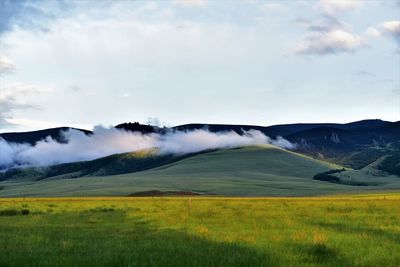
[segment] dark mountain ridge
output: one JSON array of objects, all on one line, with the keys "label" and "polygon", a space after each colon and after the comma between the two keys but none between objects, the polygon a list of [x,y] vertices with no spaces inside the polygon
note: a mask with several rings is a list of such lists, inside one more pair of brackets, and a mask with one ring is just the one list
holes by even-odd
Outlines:
[{"label": "dark mountain ridge", "polygon": [[[400,121],[396,122],[391,122],[379,120],[364,120],[343,124],[329,123],[306,123],[288,124],[268,126],[244,125],[216,124],[189,124],[181,125],[169,128],[162,128],[155,126],[141,124],[137,122],[133,123],[125,123],[114,126],[118,129],[122,129],[127,131],[140,132],[144,134],[153,133],[158,133],[162,134],[172,130],[188,131],[198,129],[206,129],[212,132],[229,131],[234,131],[241,135],[243,131],[254,130],[258,130],[270,137],[274,138],[280,136],[297,145],[296,151],[305,154],[342,164],[343,165],[355,168],[361,168],[384,156],[389,156],[391,161],[397,166],[400,162],[395,162],[398,157],[394,156],[400,150],[398,145],[400,142]],[[65,142],[61,133],[72,128],[66,127],[54,128],[31,132],[5,133],[0,134],[0,137],[9,142],[35,144],[37,141],[42,140],[49,136],[60,142]],[[91,135],[91,131],[80,129],[76,129],[84,132]]]},{"label": "dark mountain ridge", "polygon": [[70,129],[73,129],[81,131],[87,134],[91,134],[92,132],[88,130],[81,129],[69,127],[58,127],[56,128],[52,128],[35,131],[21,132],[16,132],[0,133],[0,137],[4,139],[5,141],[15,143],[27,143],[33,145],[39,141],[49,137],[63,144],[65,141],[61,133]]}]

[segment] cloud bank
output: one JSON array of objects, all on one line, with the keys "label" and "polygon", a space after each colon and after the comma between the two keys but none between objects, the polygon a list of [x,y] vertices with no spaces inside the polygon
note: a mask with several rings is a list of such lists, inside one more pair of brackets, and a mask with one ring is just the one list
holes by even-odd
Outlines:
[{"label": "cloud bank", "polygon": [[9,58],[4,55],[1,55],[0,53],[0,76],[5,73],[9,73],[14,71],[16,68],[14,64]]},{"label": "cloud bank", "polygon": [[383,23],[382,22],[382,26],[386,34],[390,35],[397,40],[400,44],[400,21],[395,21],[395,20],[393,21],[387,21]]},{"label": "cloud bank", "polygon": [[0,137],[0,169],[21,166],[44,166],[62,163],[91,160],[102,157],[118,153],[132,152],[137,151],[156,148],[157,153],[162,154],[176,154],[180,155],[212,149],[237,147],[253,145],[267,144],[271,144],[288,149],[294,149],[295,145],[281,137],[273,139],[256,130],[243,131],[241,135],[233,131],[227,132],[218,132],[214,133],[203,129],[184,132],[182,131],[172,131],[165,134],[152,133],[150,134],[142,134],[138,132],[130,132],[113,128],[106,128],[99,126],[95,127],[92,135],[87,135],[80,131],[71,129],[62,133],[63,136],[67,143],[59,143],[49,137],[36,143],[35,145],[9,143]]},{"label": "cloud bank", "polygon": [[296,50],[296,53],[301,54],[313,54],[320,55],[333,54],[345,52],[354,52],[365,45],[363,41],[360,37],[347,32],[342,30],[333,30],[331,31],[317,34],[310,37],[306,40],[299,44]]},{"label": "cloud bank", "polygon": [[329,15],[334,15],[341,12],[350,10],[354,10],[362,5],[362,2],[359,0],[320,0],[318,3],[319,7],[323,10],[323,12]]},{"label": "cloud bank", "polygon": [[0,129],[6,127],[4,126],[13,125],[13,118],[11,115],[12,111],[23,109],[33,109],[38,108],[34,105],[18,101],[19,96],[23,96],[37,94],[48,92],[52,92],[53,88],[50,86],[45,86],[41,87],[33,85],[25,84],[15,84],[4,89],[0,88]]}]

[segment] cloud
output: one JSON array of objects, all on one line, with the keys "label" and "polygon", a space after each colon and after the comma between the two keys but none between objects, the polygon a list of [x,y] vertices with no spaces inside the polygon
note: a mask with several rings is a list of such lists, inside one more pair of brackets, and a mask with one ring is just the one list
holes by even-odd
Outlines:
[{"label": "cloud", "polygon": [[362,70],[360,70],[355,73],[357,76],[364,77],[375,77],[376,75],[368,71]]},{"label": "cloud", "polygon": [[0,77],[2,74],[9,73],[10,73],[16,70],[16,68],[14,64],[9,58],[4,55],[0,55]]},{"label": "cloud", "polygon": [[361,37],[352,34],[342,30],[331,30],[333,31],[318,33],[310,36],[305,40],[299,43],[295,50],[295,54],[321,55],[325,55],[343,53],[350,53],[355,52],[359,49],[365,47],[365,44]]},{"label": "cloud", "polygon": [[33,146],[22,144],[9,143],[0,138],[0,168],[5,168],[19,166],[42,166],[63,163],[90,160],[118,153],[130,152],[151,149],[156,149],[158,154],[184,154],[197,152],[211,149],[228,148],[264,144],[272,144],[284,148],[292,149],[296,146],[279,136],[277,139],[272,139],[257,130],[244,131],[242,135],[232,131],[228,132],[219,132],[213,133],[206,130],[180,131],[174,131],[163,134],[151,133],[153,134],[142,134],[138,132],[130,132],[113,128],[106,128],[98,126],[94,128],[92,135],[87,135],[80,131],[73,129],[63,132],[63,136],[67,143],[59,143],[49,137],[46,139],[38,142]]},{"label": "cloud", "polygon": [[[322,56],[334,54],[347,53],[353,53],[362,48],[366,47],[365,40],[361,37],[352,33],[348,30],[351,26],[341,21],[337,18],[337,14],[341,11],[357,8],[360,4],[358,1],[327,1],[321,0],[318,5],[320,12],[317,20],[310,20],[306,18],[297,18],[294,22],[299,25],[303,26],[310,33],[302,41],[298,42],[294,49],[295,54],[302,55],[318,55]],[[378,34],[377,30],[370,28],[367,32],[368,36]]]},{"label": "cloud", "polygon": [[366,31],[367,36],[372,37],[379,37],[381,36],[381,32],[379,32],[376,28],[372,27],[368,27]]},{"label": "cloud", "polygon": [[267,12],[281,10],[284,8],[284,5],[281,4],[277,2],[270,2],[268,3],[267,3],[262,6],[262,10],[265,12]]},{"label": "cloud", "polygon": [[[23,118],[19,117],[17,118],[14,117],[7,119],[7,122],[12,125],[22,125],[27,129],[37,130],[40,129],[45,129],[58,127],[65,126],[58,123],[50,121],[32,119],[28,118]],[[82,127],[75,125],[70,125],[71,127],[80,128],[91,128],[90,126],[86,127]]]},{"label": "cloud", "polygon": [[206,1],[204,0],[174,0],[173,3],[177,5],[179,5],[185,7],[204,7],[206,3]]},{"label": "cloud", "polygon": [[19,164],[18,159],[17,160],[19,154],[22,153],[30,148],[30,145],[26,144],[23,144],[9,143],[0,137],[0,169],[15,166]]},{"label": "cloud", "polygon": [[12,30],[16,27],[35,29],[42,29],[46,22],[50,20],[55,19],[55,15],[49,12],[46,5],[51,5],[52,8],[61,7],[65,10],[66,6],[62,1],[58,2],[31,1],[27,0],[2,0],[0,3],[0,35]]},{"label": "cloud", "polygon": [[362,2],[358,0],[319,0],[318,5],[322,10],[325,13],[329,15],[333,15],[341,12],[349,10],[353,10],[361,6]]},{"label": "cloud", "polygon": [[344,29],[345,27],[344,23],[333,17],[332,16],[322,15],[320,19],[314,22],[309,21],[309,23],[305,25],[307,26],[307,30],[311,32],[326,32],[331,31],[335,29]]},{"label": "cloud", "polygon": [[395,21],[395,20],[393,21],[387,21],[383,23],[382,24],[382,28],[384,29],[384,33],[391,36],[396,39],[399,43],[400,41],[400,21]]},{"label": "cloud", "polygon": [[310,32],[326,32],[335,29],[340,29],[344,28],[344,26],[342,22],[333,17],[325,15],[321,15],[319,19],[314,21],[307,18],[301,17],[297,17],[293,22],[297,25],[301,26]]},{"label": "cloud", "polygon": [[11,113],[16,110],[37,108],[36,106],[31,104],[21,103],[17,100],[21,96],[25,96],[28,94],[35,94],[47,92],[50,92],[54,89],[51,87],[39,87],[34,85],[18,84],[9,87],[3,90],[0,90],[0,129],[6,126],[15,125],[15,122],[12,121]]}]

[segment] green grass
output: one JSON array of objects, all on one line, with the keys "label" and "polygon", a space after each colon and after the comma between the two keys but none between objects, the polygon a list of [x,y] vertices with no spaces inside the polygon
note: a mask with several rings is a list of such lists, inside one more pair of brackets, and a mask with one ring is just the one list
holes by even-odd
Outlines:
[{"label": "green grass", "polygon": [[[208,198],[203,197],[187,198],[54,198],[0,199],[0,266],[300,266],[400,266],[400,194],[392,194],[297,198]],[[29,210],[28,214],[23,215],[22,210]]]},{"label": "green grass", "polygon": [[386,179],[385,183],[374,186],[364,187],[329,183],[322,181],[313,180],[314,174],[341,167],[336,165],[321,161],[272,146],[266,146],[249,147],[233,149],[226,149],[197,155],[169,164],[149,170],[119,175],[107,176],[84,177],[72,179],[66,179],[62,176],[53,177],[38,181],[7,180],[0,183],[3,188],[0,192],[0,197],[35,196],[125,196],[136,192],[153,190],[170,191],[192,191],[209,195],[246,196],[304,196],[375,190],[400,189],[400,179]]}]

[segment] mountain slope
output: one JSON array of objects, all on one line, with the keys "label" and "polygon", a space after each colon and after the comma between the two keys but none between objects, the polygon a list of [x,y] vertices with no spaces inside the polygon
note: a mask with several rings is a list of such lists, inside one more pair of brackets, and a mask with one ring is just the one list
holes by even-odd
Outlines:
[{"label": "mountain slope", "polygon": [[189,130],[206,128],[213,132],[222,131],[234,131],[240,133],[244,130],[248,130],[253,129],[258,130],[271,137],[280,136],[284,137],[298,132],[310,130],[318,128],[331,128],[345,130],[361,129],[361,128],[365,130],[369,128],[381,127],[382,126],[389,125],[391,122],[380,120],[362,120],[360,121],[352,122],[343,124],[335,123],[304,123],[286,124],[267,126],[243,125],[215,124],[189,124],[181,125],[173,127],[174,129],[183,130]]},{"label": "mountain slope", "polygon": [[66,163],[43,167],[11,168],[0,173],[0,181],[5,180],[24,180],[35,181],[57,176],[67,179],[76,178],[87,176],[103,176],[120,174],[141,171],[157,167],[183,159],[200,153],[195,153],[182,155],[166,154],[157,154],[155,149],[111,155],[89,161]]},{"label": "mountain slope", "polygon": [[0,138],[2,138],[8,142],[17,143],[27,143],[33,145],[37,142],[46,138],[50,137],[59,142],[65,142],[61,133],[70,129],[73,129],[81,131],[87,134],[91,134],[91,131],[80,129],[68,127],[60,127],[56,128],[52,128],[35,131],[23,132],[15,132],[1,133]]},{"label": "mountain slope", "polygon": [[[341,129],[330,127],[320,127],[301,131],[285,136],[286,139],[299,145],[298,150],[305,153],[319,155],[329,158],[347,157],[348,153],[352,153],[364,149],[374,147],[384,147],[391,143],[400,141],[400,122],[390,122],[384,124],[381,126],[365,126],[365,124],[358,124],[363,126],[359,128]],[[366,162],[365,166],[370,163]]]},{"label": "mountain slope", "polygon": [[111,176],[84,177],[72,179],[68,179],[64,176],[53,177],[34,182],[25,182],[10,180],[0,182],[0,196],[69,196],[92,195],[128,195],[133,193],[153,190],[194,192],[208,194],[239,196],[265,196],[278,195],[282,196],[299,195],[318,195],[322,194],[373,189],[377,191],[378,187],[365,188],[336,184],[313,180],[314,174],[339,167],[334,165],[268,145],[263,146],[227,149],[196,155],[179,161],[152,169],[144,171]]},{"label": "mountain slope", "polygon": [[[182,125],[170,128],[160,128],[149,125],[144,125],[137,123],[126,123],[115,126],[116,128],[131,131],[138,131],[144,133],[149,133],[156,132],[162,134],[172,130],[179,130],[186,131],[207,128],[210,132],[227,131],[234,131],[241,134],[243,130],[249,130],[253,129],[258,130],[271,137],[281,136],[293,143],[297,144],[296,152],[327,160],[349,167],[358,169],[366,166],[383,156],[391,156],[399,152],[400,148],[394,144],[400,142],[400,122],[390,122],[379,120],[364,120],[345,124],[319,123],[306,123],[269,126],[268,127],[248,125],[207,124],[192,124]],[[62,138],[61,131],[68,129],[64,127],[32,132],[18,133],[6,133],[0,134],[0,136],[8,141],[20,143],[25,142],[33,144],[39,140],[43,139],[49,135],[60,142],[65,142]],[[99,160],[95,171],[93,168],[94,164],[90,163],[86,171],[71,175],[71,177],[86,175],[98,175],[101,173],[96,170],[103,169],[107,169],[103,174],[116,174],[147,169],[140,166],[131,168],[131,164],[121,160],[121,167],[115,168],[112,162],[115,158],[111,158],[111,168],[99,166],[103,163],[110,166],[108,159]],[[80,162],[74,165],[59,166],[57,173],[64,173],[73,172],[73,168],[84,169]],[[397,170],[397,161],[393,160],[388,160],[384,162],[384,168],[388,170]],[[157,164],[150,164],[154,168]],[[169,162],[161,160],[164,164]],[[92,132],[86,131],[84,132],[89,134]],[[48,177],[47,173],[44,178]]]}]

